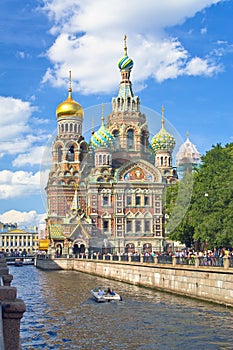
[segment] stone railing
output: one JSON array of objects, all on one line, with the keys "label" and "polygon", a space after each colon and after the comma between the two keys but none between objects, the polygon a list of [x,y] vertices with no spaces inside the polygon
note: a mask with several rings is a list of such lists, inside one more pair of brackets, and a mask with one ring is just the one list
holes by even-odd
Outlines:
[{"label": "stone railing", "polygon": [[196,256],[190,257],[179,257],[166,254],[157,255],[153,256],[151,255],[147,256],[143,254],[130,255],[126,254],[119,255],[109,254],[78,254],[76,255],[72,254],[67,255],[38,255],[36,259],[56,259],[60,258],[71,259],[71,258],[86,259],[102,261],[126,262],[137,263],[150,263],[156,265],[163,264],[167,264],[171,266],[178,266],[182,265],[198,267],[220,267],[226,269],[233,268],[233,256],[227,257],[228,256],[220,257],[200,257]]},{"label": "stone railing", "polygon": [[17,289],[11,286],[11,284],[13,277],[9,272],[9,268],[7,266],[5,257],[2,254],[0,257],[0,278],[1,282],[0,287],[0,306],[1,310],[0,317],[0,350],[21,350],[20,339],[20,321],[26,309],[25,304],[23,300],[17,298]]}]

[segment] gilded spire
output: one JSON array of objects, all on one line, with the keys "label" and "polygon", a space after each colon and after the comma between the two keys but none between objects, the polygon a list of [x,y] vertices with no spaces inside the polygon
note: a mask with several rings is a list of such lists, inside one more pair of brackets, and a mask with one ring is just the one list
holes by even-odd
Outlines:
[{"label": "gilded spire", "polygon": [[189,138],[189,133],[190,132],[186,131],[186,137]]},{"label": "gilded spire", "polygon": [[104,126],[104,119],[105,121],[104,114],[104,103],[102,103],[102,115],[101,119],[102,123],[102,126]]},{"label": "gilded spire", "polygon": [[92,134],[94,134],[94,118],[92,118]]},{"label": "gilded spire", "polygon": [[69,72],[69,87],[68,91],[71,92],[72,92],[72,82],[71,73],[71,69]]},{"label": "gilded spire", "polygon": [[127,56],[127,43],[126,40],[127,42],[127,37],[125,33],[124,38],[124,55]]},{"label": "gilded spire", "polygon": [[72,82],[71,73],[71,69],[69,72],[69,82],[68,95],[68,99],[72,99]]},{"label": "gilded spire", "polygon": [[162,108],[162,128],[164,128],[164,122],[165,124],[164,115],[164,111],[165,109],[163,105]]}]

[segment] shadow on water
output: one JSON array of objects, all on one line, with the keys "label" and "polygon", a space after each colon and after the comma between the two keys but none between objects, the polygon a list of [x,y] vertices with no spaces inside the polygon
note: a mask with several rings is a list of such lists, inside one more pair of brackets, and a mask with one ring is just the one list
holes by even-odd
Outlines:
[{"label": "shadow on water", "polygon": [[[21,322],[21,337],[23,350],[32,349],[86,349],[115,350],[120,349],[167,350],[188,348],[193,349],[233,349],[233,337],[232,333],[233,321],[233,311],[224,307],[143,288],[72,271],[41,271],[32,266],[26,266],[20,269],[13,266],[9,268],[14,277],[12,285],[16,285],[18,292],[18,297],[23,298],[27,306],[27,310]],[[89,291],[97,285],[104,286],[110,285],[115,290],[124,297],[122,302],[97,303],[92,298]]]}]

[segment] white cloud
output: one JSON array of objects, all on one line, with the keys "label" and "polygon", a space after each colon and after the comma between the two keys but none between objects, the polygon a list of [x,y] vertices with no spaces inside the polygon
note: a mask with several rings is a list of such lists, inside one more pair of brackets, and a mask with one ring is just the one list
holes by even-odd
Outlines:
[{"label": "white cloud", "polygon": [[[47,143],[48,139],[51,135],[46,134],[44,130],[37,128],[41,124],[49,123],[46,119],[40,119],[33,116],[33,112],[38,111],[36,107],[31,105],[30,102],[24,101],[10,97],[6,97],[0,96],[0,115],[2,116],[0,119],[0,157],[2,157],[6,154],[13,155],[20,155],[12,162],[15,167],[26,163],[32,165],[41,163],[39,161],[40,152],[37,154],[36,152],[43,148],[41,144]],[[31,154],[35,156],[30,162],[26,160],[27,154]]]},{"label": "white cloud", "polygon": [[[51,31],[57,38],[46,54],[54,66],[48,69],[43,78],[43,83],[48,81],[55,86],[62,86],[67,79],[69,70],[71,69],[75,89],[84,94],[112,92],[119,82],[119,73],[117,67],[117,61],[123,54],[123,36],[126,32],[128,36],[128,52],[135,62],[132,78],[134,86],[144,88],[146,79],[151,77],[160,82],[166,79],[173,78],[186,74],[191,75],[194,62],[191,55],[183,46],[179,39],[168,37],[165,31],[167,27],[182,23],[186,20],[207,7],[217,3],[222,0],[179,0],[175,1],[165,0],[161,2],[150,0],[143,2],[139,0],[130,1],[114,0],[109,1],[105,0],[94,1],[68,0],[64,1],[58,0],[44,0],[45,5],[44,9],[53,21]],[[209,61],[205,58],[198,57],[200,68],[202,60],[207,69],[194,70],[195,74],[206,76],[219,72],[219,66]],[[137,80],[133,81],[134,75]]]},{"label": "white cloud", "polygon": [[24,212],[13,210],[9,210],[0,215],[0,222],[7,223],[17,223],[18,227],[22,227],[37,226],[40,224],[44,223],[44,220],[46,216],[46,214],[39,214],[34,210],[32,210],[28,212]]},{"label": "white cloud", "polygon": [[[185,69],[185,73],[188,75],[191,75],[196,76],[201,75],[212,76],[215,71],[216,71],[216,67],[214,64],[214,63],[207,59],[203,60],[198,57],[193,57],[187,65]],[[222,70],[221,69],[221,66],[218,66],[218,71]]]},{"label": "white cloud", "polygon": [[30,151],[26,153],[22,153],[17,156],[12,162],[13,166],[18,167],[26,165],[26,164],[31,165],[41,165],[42,163],[47,164],[51,164],[51,149],[49,153],[48,151],[47,153],[48,149],[46,146],[35,146],[34,148],[30,149]]},{"label": "white cloud", "polygon": [[32,172],[20,171],[13,172],[9,170],[4,170],[0,172],[0,199],[6,199],[18,197],[23,196],[28,196],[32,194],[40,193],[40,187],[41,175],[39,171],[34,174]]},{"label": "white cloud", "polygon": [[205,27],[201,28],[200,33],[202,34],[206,34],[207,33],[207,29],[208,28]]}]

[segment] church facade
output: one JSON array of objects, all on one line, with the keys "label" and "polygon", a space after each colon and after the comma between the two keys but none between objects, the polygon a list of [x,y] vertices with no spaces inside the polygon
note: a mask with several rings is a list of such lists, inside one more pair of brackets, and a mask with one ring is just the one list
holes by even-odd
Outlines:
[{"label": "church facade", "polygon": [[127,53],[126,37],[124,43],[124,55],[118,62],[121,78],[118,95],[112,98],[112,110],[105,121],[103,107],[100,129],[92,132],[91,140],[85,140],[82,134],[82,126],[84,115],[83,108],[72,97],[71,76],[67,99],[58,106],[56,112],[58,127],[58,133],[52,147],[52,164],[46,189],[47,197],[47,213],[46,226],[47,236],[50,241],[50,251],[55,251],[59,254],[86,252],[142,252],[163,251],[166,238],[164,227],[164,194],[167,186],[177,181],[177,173],[172,160],[172,155],[175,144],[175,138],[165,129],[164,108],[162,108],[161,130],[149,140],[149,131],[146,115],[140,111],[140,98],[134,95],[130,78],[133,62]]}]

